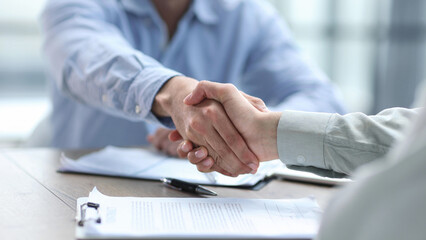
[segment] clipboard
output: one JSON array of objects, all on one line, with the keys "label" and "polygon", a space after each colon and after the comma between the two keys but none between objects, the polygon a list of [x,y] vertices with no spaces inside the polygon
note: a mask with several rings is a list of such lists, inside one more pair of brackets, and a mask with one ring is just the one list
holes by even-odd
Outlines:
[{"label": "clipboard", "polygon": [[314,198],[290,199],[244,199],[222,198],[154,198],[112,197],[106,196],[99,192],[95,187],[87,197],[77,199],[76,234],[76,239],[312,239],[317,233],[322,212]]},{"label": "clipboard", "polygon": [[[93,221],[97,223],[101,223],[101,218],[99,212],[99,206],[101,206],[97,203],[91,202],[89,202],[87,198],[83,198],[81,202],[77,204],[80,206],[80,209],[78,217],[78,222],[77,220],[78,226],[83,227],[85,223],[89,221]],[[87,217],[87,211],[90,209],[94,209],[96,212],[96,217],[92,218]]]}]

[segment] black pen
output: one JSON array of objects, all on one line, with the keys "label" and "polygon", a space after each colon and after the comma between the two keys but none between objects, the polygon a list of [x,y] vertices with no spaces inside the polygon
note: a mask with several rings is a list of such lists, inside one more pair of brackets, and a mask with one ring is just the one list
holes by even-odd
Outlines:
[{"label": "black pen", "polygon": [[170,178],[162,178],[161,181],[166,185],[173,188],[178,190],[183,191],[200,194],[217,196],[217,193],[204,187],[200,185],[191,183],[176,179]]}]

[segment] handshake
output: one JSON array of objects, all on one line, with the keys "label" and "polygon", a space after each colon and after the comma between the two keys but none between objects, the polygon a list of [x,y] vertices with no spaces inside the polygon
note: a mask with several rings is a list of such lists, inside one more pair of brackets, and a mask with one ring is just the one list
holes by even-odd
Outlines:
[{"label": "handshake", "polygon": [[[158,116],[171,116],[176,127],[174,131],[163,130],[163,135],[167,132],[169,140],[180,143],[172,146],[176,148],[178,156],[188,158],[190,162],[196,165],[199,171],[204,172],[216,171],[228,176],[236,177],[241,174],[256,173],[260,162],[278,158],[277,141],[277,128],[281,113],[270,112],[262,100],[246,94],[240,91],[232,84],[224,84],[206,81],[196,82],[191,82],[192,86],[190,91],[185,87],[179,88],[182,78],[189,79],[184,77],[174,77],[159,91],[153,105],[153,111]],[[148,140],[158,147],[153,135]],[[182,97],[178,97],[183,93],[187,93]],[[176,93],[176,89],[183,90]]]}]

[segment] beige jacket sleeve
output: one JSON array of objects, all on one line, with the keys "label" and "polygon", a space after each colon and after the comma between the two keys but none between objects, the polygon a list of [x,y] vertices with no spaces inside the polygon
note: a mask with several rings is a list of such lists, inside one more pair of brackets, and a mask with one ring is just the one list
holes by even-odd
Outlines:
[{"label": "beige jacket sleeve", "polygon": [[350,175],[357,167],[381,157],[387,153],[394,142],[402,137],[404,129],[408,126],[419,113],[420,109],[391,108],[383,111],[376,115],[372,116],[368,116],[362,113],[351,113],[343,116],[338,114],[285,111],[282,114],[279,123],[277,133],[277,141],[279,157],[288,167],[312,172],[331,177],[341,177],[341,174]]}]

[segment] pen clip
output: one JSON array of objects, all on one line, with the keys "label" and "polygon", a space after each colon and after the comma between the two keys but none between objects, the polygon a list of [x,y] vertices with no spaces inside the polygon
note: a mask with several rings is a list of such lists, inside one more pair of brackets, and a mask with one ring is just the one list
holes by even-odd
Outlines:
[{"label": "pen clip", "polygon": [[78,225],[80,226],[84,226],[84,224],[88,221],[93,219],[86,219],[86,213],[87,209],[92,208],[96,210],[97,215],[96,219],[94,219],[96,223],[101,223],[101,220],[99,210],[100,205],[96,203],[90,202],[88,202],[81,205],[80,206],[80,220],[78,221]]}]

